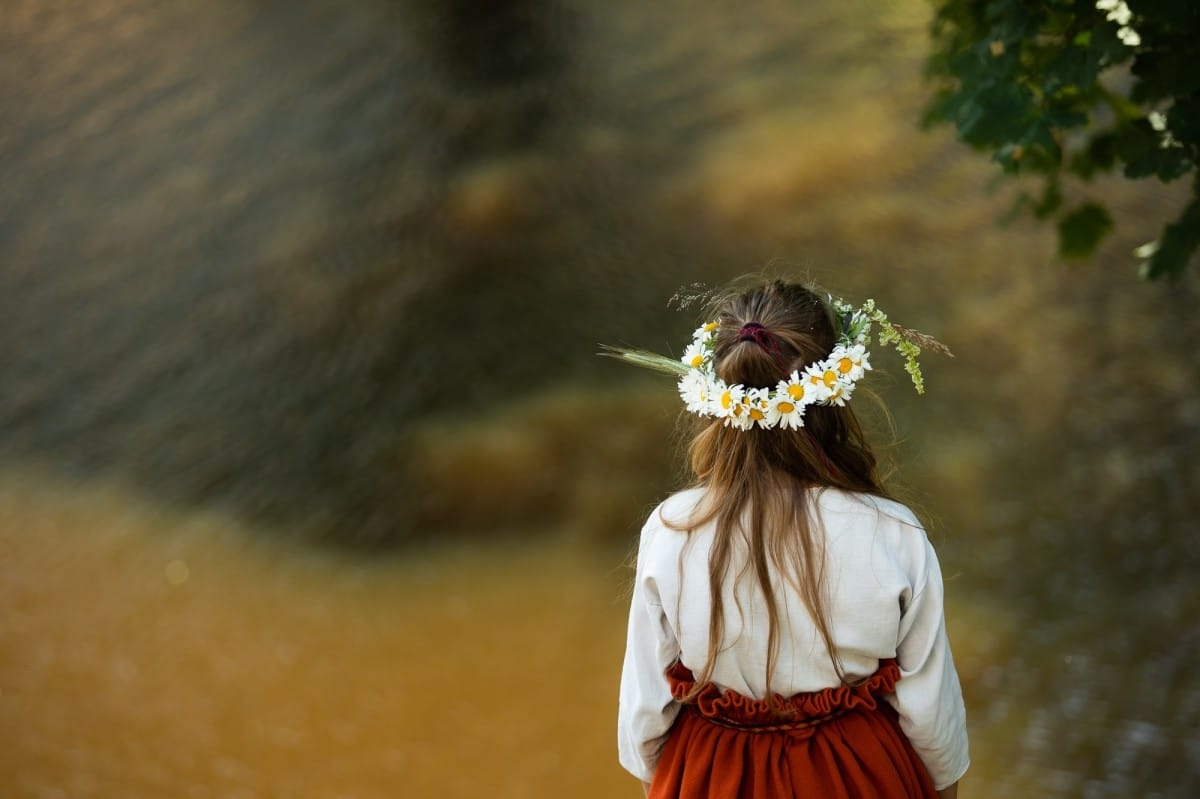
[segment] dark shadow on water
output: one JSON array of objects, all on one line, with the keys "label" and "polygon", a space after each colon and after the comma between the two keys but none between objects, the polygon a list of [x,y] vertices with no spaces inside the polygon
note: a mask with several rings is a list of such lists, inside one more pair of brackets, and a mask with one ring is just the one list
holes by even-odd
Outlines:
[{"label": "dark shadow on water", "polygon": [[[105,473],[132,478],[158,497],[229,504],[257,520],[352,540],[395,540],[408,534],[394,474],[379,467],[396,461],[406,426],[427,415],[495,406],[590,370],[597,343],[661,328],[656,313],[680,261],[701,266],[717,259],[688,232],[659,229],[641,199],[649,177],[630,170],[624,151],[586,142],[598,101],[571,55],[580,21],[554,3],[459,4],[305,3],[293,6],[130,2],[99,5],[94,25],[73,17],[67,6],[21,7],[5,37],[6,181],[0,200],[0,334],[5,342],[0,437],[8,456],[55,464],[80,475]],[[59,24],[35,31],[43,15],[57,13]]]}]

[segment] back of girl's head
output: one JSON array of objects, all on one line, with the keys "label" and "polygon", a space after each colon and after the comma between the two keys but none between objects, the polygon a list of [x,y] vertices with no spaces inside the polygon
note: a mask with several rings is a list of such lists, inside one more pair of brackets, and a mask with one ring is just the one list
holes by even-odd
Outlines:
[{"label": "back of girl's head", "polygon": [[[836,336],[831,311],[819,295],[805,286],[776,280],[729,296],[719,305],[717,318],[720,324],[715,337],[714,364],[718,374],[727,384],[771,388],[793,371],[822,358],[832,350]],[[761,325],[763,336],[744,335],[742,331],[748,325]]]},{"label": "back of girl's head", "polygon": [[[737,429],[717,419],[707,421],[691,443],[692,468],[701,480],[713,486],[729,487],[756,474],[762,477],[786,475],[806,485],[825,485],[880,494],[884,493],[875,469],[876,463],[851,407],[815,404],[808,407],[802,429]],[[831,354],[837,338],[835,313],[820,295],[802,284],[774,280],[736,291],[715,302],[715,316],[719,325],[714,337],[713,364],[718,376],[727,384],[751,388],[773,388],[782,380]]]}]

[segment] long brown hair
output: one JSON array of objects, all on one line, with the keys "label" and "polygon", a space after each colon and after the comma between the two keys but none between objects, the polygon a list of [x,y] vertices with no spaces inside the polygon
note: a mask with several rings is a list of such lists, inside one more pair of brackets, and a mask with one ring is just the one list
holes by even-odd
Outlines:
[{"label": "long brown hair", "polygon": [[[688,531],[715,521],[715,538],[708,565],[711,606],[707,660],[696,680],[693,697],[711,677],[725,633],[723,588],[735,547],[744,542],[748,565],[763,596],[768,613],[767,698],[779,653],[779,613],[770,577],[772,566],[802,598],[830,655],[837,675],[844,681],[845,673],[832,638],[825,591],[824,537],[809,509],[814,488],[827,487],[888,496],[876,471],[876,462],[857,419],[849,406],[808,405],[803,429],[736,429],[719,419],[708,421],[693,437],[689,449],[692,470],[706,494],[690,518],[671,526]],[[726,296],[717,306],[713,360],[717,375],[729,385],[772,388],[791,372],[826,357],[836,344],[838,319],[818,294],[802,285],[776,280]],[[754,323],[764,330],[755,336],[741,336],[744,326]]]}]

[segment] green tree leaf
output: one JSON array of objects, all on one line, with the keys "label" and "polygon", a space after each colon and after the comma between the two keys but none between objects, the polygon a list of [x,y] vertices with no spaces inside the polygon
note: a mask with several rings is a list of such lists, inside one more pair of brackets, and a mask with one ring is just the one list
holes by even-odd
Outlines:
[{"label": "green tree leaf", "polygon": [[[1164,276],[1174,279],[1182,275],[1191,257],[1200,245],[1200,200],[1193,200],[1185,210],[1179,219],[1166,227],[1164,234],[1150,258],[1143,268],[1142,275],[1150,280]],[[1197,182],[1200,191],[1200,177]]]},{"label": "green tree leaf", "polygon": [[[921,123],[927,126],[941,122],[953,124],[961,141],[991,155],[1007,174],[1039,175],[1046,183],[1036,202],[1023,192],[1015,209],[1057,223],[1061,256],[1077,259],[1091,254],[1116,222],[1102,204],[1091,202],[1067,211],[1063,209],[1063,175],[1083,180],[1119,169],[1127,179],[1156,178],[1164,182],[1197,172],[1200,161],[1200,76],[1196,42],[1200,41],[1200,2],[1189,0],[1131,0],[1097,9],[1093,0],[1049,0],[1037,4],[1026,0],[934,0],[936,11],[930,30],[934,47],[925,67],[936,88]],[[1177,219],[1166,224],[1153,249],[1140,254],[1147,277],[1179,276],[1200,249],[1200,183],[1193,184],[1192,202]]]},{"label": "green tree leaf", "polygon": [[1097,203],[1087,203],[1066,215],[1058,222],[1059,240],[1059,252],[1062,257],[1072,259],[1084,258],[1092,254],[1103,237],[1113,229],[1113,220],[1107,209]]}]

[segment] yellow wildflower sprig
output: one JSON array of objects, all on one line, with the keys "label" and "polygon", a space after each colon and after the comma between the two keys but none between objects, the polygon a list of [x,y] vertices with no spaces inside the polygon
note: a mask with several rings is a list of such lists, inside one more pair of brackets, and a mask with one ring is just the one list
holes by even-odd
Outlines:
[{"label": "yellow wildflower sprig", "polygon": [[905,358],[905,370],[910,376],[918,394],[924,394],[924,382],[918,359],[920,352],[925,348],[950,357],[955,357],[948,347],[930,335],[890,322],[884,312],[875,306],[873,299],[868,299],[862,306],[862,313],[869,320],[879,325],[880,329],[878,340],[881,345],[894,345],[899,353]]}]

